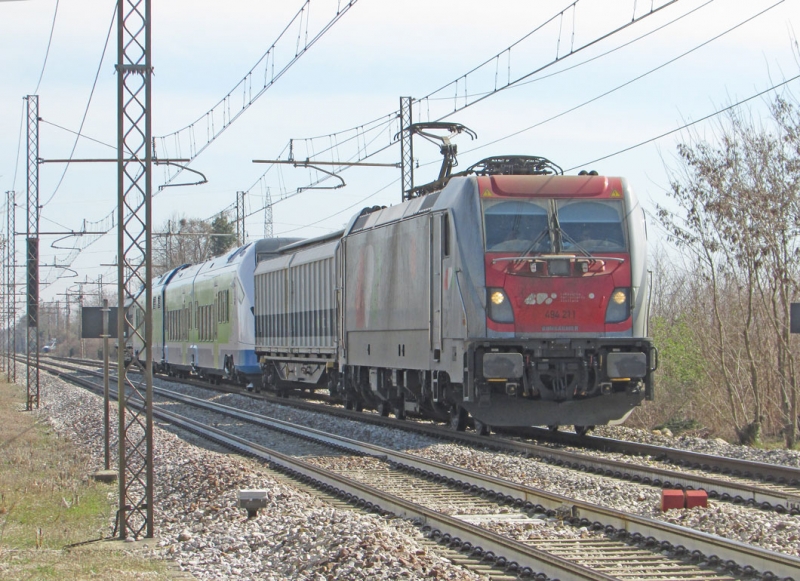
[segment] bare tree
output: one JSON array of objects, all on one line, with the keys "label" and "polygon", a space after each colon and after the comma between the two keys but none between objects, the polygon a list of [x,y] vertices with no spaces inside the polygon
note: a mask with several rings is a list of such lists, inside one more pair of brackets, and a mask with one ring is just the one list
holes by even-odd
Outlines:
[{"label": "bare tree", "polygon": [[203,262],[210,257],[211,239],[211,227],[208,223],[198,219],[189,219],[184,216],[180,217],[174,216],[165,223],[154,238],[153,261],[155,271],[159,274],[181,265]]},{"label": "bare tree", "polygon": [[[686,253],[702,284],[698,291],[705,295],[696,302],[708,303],[708,326],[696,329],[707,348],[709,383],[720,382],[727,402],[727,414],[742,442],[757,442],[765,421],[779,424],[787,446],[795,445],[797,422],[797,385],[795,358],[789,335],[789,306],[798,294],[796,262],[800,254],[800,118],[795,105],[780,97],[771,104],[770,128],[763,127],[745,115],[732,109],[719,125],[714,145],[696,138],[678,147],[680,167],[672,173],[669,196],[679,207],[677,215],[665,206],[658,206],[658,220],[667,231],[670,240]],[[777,411],[771,404],[780,401]]]},{"label": "bare tree", "polygon": [[154,269],[158,275],[183,264],[193,264],[205,261],[213,257],[223,254],[235,245],[236,239],[232,224],[228,221],[226,216],[219,214],[212,223],[199,219],[175,215],[164,223],[159,231],[155,233],[154,240],[153,259]]}]

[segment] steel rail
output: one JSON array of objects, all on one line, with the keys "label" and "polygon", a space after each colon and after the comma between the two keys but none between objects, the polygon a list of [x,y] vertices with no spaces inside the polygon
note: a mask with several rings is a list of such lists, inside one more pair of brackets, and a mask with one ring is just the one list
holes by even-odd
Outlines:
[{"label": "steel rail", "polygon": [[[575,520],[587,519],[592,524],[597,523],[633,534],[656,538],[660,542],[666,541],[675,546],[682,545],[692,550],[698,550],[707,555],[713,555],[724,561],[742,562],[760,571],[768,571],[784,577],[796,577],[800,571],[800,559],[777,553],[672,524],[634,515],[527,486],[405,453],[308,428],[216,403],[212,404],[203,400],[182,394],[171,394],[171,399],[220,413],[264,427],[286,432],[370,456],[385,459],[389,462],[413,470],[433,473],[482,489],[490,490],[534,505],[538,504],[552,510],[568,506]],[[158,389],[159,394],[163,396],[166,390]]]},{"label": "steel rail", "polygon": [[591,448],[606,452],[615,452],[635,456],[649,456],[683,466],[699,466],[708,471],[716,471],[758,479],[770,478],[779,481],[800,485],[800,468],[791,467],[706,454],[673,448],[642,443],[617,440],[598,436],[587,436],[581,437],[576,434],[560,432],[553,433],[548,430],[532,428],[526,430],[528,437],[550,440],[562,444]]},{"label": "steel rail", "polygon": [[[469,542],[520,566],[563,576],[568,579],[592,581],[619,581],[616,577],[609,576],[552,554],[502,536],[472,524],[413,503],[365,484],[283,454],[189,418],[161,409],[153,409],[153,415],[179,427],[246,455],[254,457],[282,469],[292,476],[339,495],[356,497],[362,506],[371,504],[376,511],[386,512],[414,521],[419,525],[447,531],[452,535]],[[86,379],[75,377],[49,367],[47,371],[97,392],[101,387]],[[118,392],[112,389],[111,393],[116,399]]]},{"label": "steel rail", "polygon": [[[699,551],[713,560],[733,563],[785,578],[797,578],[800,571],[800,559],[672,524],[634,515],[468,470],[429,460],[420,457],[365,443],[246,411],[181,394],[176,394],[157,387],[156,392],[163,397],[255,424],[273,430],[277,430],[346,450],[384,460],[398,467],[423,474],[435,474],[460,486],[468,485],[473,489],[493,492],[502,497],[512,498],[527,506],[539,505],[554,511],[568,506],[572,521],[602,528],[624,538],[636,534],[643,539],[654,539],[657,547],[667,543],[673,547],[685,547],[691,552]],[[258,446],[247,441],[187,418],[182,419],[197,429],[221,434],[245,445]],[[431,519],[430,515],[423,514],[424,524],[455,530],[450,520],[461,521],[442,514],[442,520]],[[507,549],[496,547],[506,558],[518,561],[517,548]],[[400,516],[409,517],[410,512],[399,512],[394,508],[387,508]],[[547,561],[538,561],[536,567],[550,566]],[[459,535],[467,535],[471,540],[471,532],[459,530]],[[314,473],[325,470],[308,465]],[[406,501],[402,502],[400,508],[407,511]],[[377,503],[377,499],[370,496],[367,501]],[[485,549],[487,543],[496,541],[482,540]],[[159,409],[160,414],[172,414]],[[333,475],[336,481],[344,477]],[[270,450],[270,454],[284,456]],[[302,462],[283,456],[293,462]],[[301,470],[302,475],[312,476]],[[389,504],[396,507],[393,499]],[[371,495],[375,493],[369,486]]]},{"label": "steel rail", "polygon": [[[297,406],[302,409],[326,413],[362,422],[367,422],[505,452],[520,454],[559,466],[659,487],[706,491],[712,500],[717,499],[779,512],[790,512],[795,515],[800,514],[800,486],[780,488],[773,485],[793,474],[788,482],[800,482],[800,469],[736,459],[726,458],[643,444],[631,443],[636,447],[627,447],[629,443],[602,438],[602,450],[621,453],[626,449],[632,457],[650,455],[656,459],[683,458],[682,465],[709,472],[713,471],[715,461],[729,468],[719,467],[719,471],[740,478],[740,481],[724,480],[714,477],[637,464],[627,461],[593,457],[576,451],[565,450],[497,436],[488,437],[466,432],[455,432],[450,429],[435,425],[400,421],[373,414],[335,408],[308,402],[261,395],[272,403]],[[184,383],[234,394],[245,395],[242,390],[225,386],[210,386],[202,381],[179,380]],[[572,434],[556,433],[578,447],[588,440],[597,440],[597,437],[580,437]],[[552,435],[549,431],[543,430],[544,435]],[[86,361],[90,366],[97,362]],[[633,455],[631,449],[640,453]],[[175,377],[165,380],[176,381]]]}]

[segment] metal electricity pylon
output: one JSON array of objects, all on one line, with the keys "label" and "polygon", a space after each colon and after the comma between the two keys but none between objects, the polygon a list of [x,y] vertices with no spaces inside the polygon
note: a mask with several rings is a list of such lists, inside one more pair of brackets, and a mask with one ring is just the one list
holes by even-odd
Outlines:
[{"label": "metal electricity pylon", "polygon": [[[118,0],[117,28],[118,36],[117,84],[118,92],[118,290],[119,497],[118,523],[119,538],[153,536],[153,484],[152,345],[152,258],[151,231],[152,215],[151,40],[151,0]],[[144,382],[133,382],[127,372],[140,368]]]},{"label": "metal electricity pylon", "polygon": [[412,111],[413,99],[410,97],[400,97],[400,134],[401,156],[401,172],[402,202],[410,199],[411,190],[414,188],[413,145],[412,132],[411,128],[412,122]]},{"label": "metal electricity pylon", "polygon": [[10,379],[10,373],[9,346],[7,330],[10,326],[10,322],[8,319],[8,313],[6,308],[8,287],[7,282],[8,268],[8,240],[11,236],[7,234],[4,240],[0,240],[0,246],[3,250],[2,259],[2,269],[0,269],[0,302],[3,306],[0,309],[0,326],[4,331],[2,337],[0,337],[0,343],[2,346],[2,353],[0,353],[0,370],[5,372],[6,377]]},{"label": "metal electricity pylon", "polygon": [[247,235],[246,236],[245,222],[246,218],[245,201],[246,192],[242,191],[238,191],[236,201],[236,231],[237,245],[241,246],[245,244]]},{"label": "metal electricity pylon", "polygon": [[264,223],[264,238],[273,238],[273,210],[272,205],[273,203],[271,195],[270,188],[266,186],[265,190]]},{"label": "metal electricity pylon", "polygon": [[6,247],[7,255],[6,265],[7,273],[6,279],[7,285],[6,303],[8,325],[7,332],[8,339],[7,343],[9,351],[8,379],[11,383],[16,383],[16,361],[15,357],[16,351],[16,270],[15,231],[16,225],[15,214],[16,206],[15,202],[16,192],[7,191],[7,228],[8,238]]},{"label": "metal electricity pylon", "polygon": [[26,245],[27,283],[27,392],[26,409],[31,410],[34,406],[38,409],[40,401],[38,332],[39,270],[39,115],[38,95],[29,95],[25,98],[27,102],[27,235]]}]

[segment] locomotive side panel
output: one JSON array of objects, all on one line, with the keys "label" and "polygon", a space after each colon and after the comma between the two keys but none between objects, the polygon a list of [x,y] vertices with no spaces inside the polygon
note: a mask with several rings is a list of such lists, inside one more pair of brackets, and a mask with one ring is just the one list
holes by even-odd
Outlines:
[{"label": "locomotive side panel", "polygon": [[629,209],[628,218],[629,235],[632,242],[630,252],[633,301],[632,309],[634,337],[644,337],[648,335],[647,322],[649,314],[649,277],[647,269],[647,236],[644,210],[626,179],[622,178],[623,191],[627,208]]},{"label": "locomotive side panel", "polygon": [[405,369],[428,369],[431,356],[433,306],[431,300],[431,232],[430,215],[419,215],[412,218],[355,233],[344,238],[344,336],[348,365]]}]

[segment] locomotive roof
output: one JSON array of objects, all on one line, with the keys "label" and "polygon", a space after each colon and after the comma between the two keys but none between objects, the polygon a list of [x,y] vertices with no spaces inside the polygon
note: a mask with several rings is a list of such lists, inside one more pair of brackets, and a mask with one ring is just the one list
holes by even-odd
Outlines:
[{"label": "locomotive roof", "polygon": [[464,203],[463,197],[473,197],[477,199],[477,189],[483,183],[490,183],[492,192],[501,195],[513,196],[517,195],[540,196],[613,197],[612,191],[621,186],[622,191],[615,195],[634,196],[629,188],[624,185],[624,178],[611,177],[587,174],[566,176],[552,175],[525,175],[455,176],[451,178],[445,187],[440,190],[393,206],[365,208],[361,213],[353,217],[345,230],[348,234],[409,218],[416,215],[438,210],[443,210]]}]

